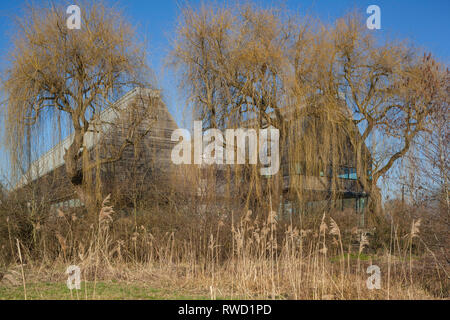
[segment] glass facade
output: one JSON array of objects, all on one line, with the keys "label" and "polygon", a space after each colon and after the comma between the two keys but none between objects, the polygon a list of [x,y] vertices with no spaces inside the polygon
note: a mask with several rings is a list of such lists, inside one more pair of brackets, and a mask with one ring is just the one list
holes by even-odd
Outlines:
[{"label": "glass facade", "polygon": [[340,167],[338,177],[342,179],[355,180],[357,180],[357,177],[356,168],[348,167]]}]

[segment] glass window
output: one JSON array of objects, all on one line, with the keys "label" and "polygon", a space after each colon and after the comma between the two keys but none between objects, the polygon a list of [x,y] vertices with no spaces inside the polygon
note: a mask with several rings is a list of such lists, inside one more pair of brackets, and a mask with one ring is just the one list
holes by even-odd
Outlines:
[{"label": "glass window", "polygon": [[356,168],[349,168],[349,179],[353,180],[357,180],[357,175]]},{"label": "glass window", "polygon": [[338,177],[342,179],[349,179],[349,168],[345,167],[341,167],[340,166],[339,171]]},{"label": "glass window", "polygon": [[304,163],[302,162],[299,162],[295,163],[295,166],[296,174],[300,175],[304,174],[305,170],[304,169]]}]

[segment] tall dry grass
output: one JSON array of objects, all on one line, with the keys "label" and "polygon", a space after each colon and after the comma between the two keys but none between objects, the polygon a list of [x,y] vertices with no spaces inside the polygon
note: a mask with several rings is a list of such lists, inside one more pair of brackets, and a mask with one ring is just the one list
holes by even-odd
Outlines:
[{"label": "tall dry grass", "polygon": [[[265,212],[233,212],[218,214],[211,218],[211,214],[182,217],[174,213],[153,211],[138,216],[135,225],[130,217],[122,216],[108,204],[109,196],[103,203],[96,225],[83,226],[82,222],[67,212],[60,211],[56,224],[59,228],[52,231],[60,237],[41,241],[42,246],[39,257],[23,244],[21,255],[28,281],[47,279],[64,281],[63,269],[72,264],[80,266],[83,280],[94,285],[94,299],[97,280],[114,279],[120,281],[151,281],[177,290],[187,287],[196,288],[207,293],[211,299],[225,297],[251,299],[418,299],[447,298],[449,294],[449,277],[448,266],[442,263],[422,239],[419,220],[414,221],[408,233],[400,233],[398,226],[392,225],[387,245],[376,252],[371,247],[372,235],[365,230],[354,228],[347,230],[340,228],[338,215],[324,213],[320,216],[302,217],[301,224],[292,217],[283,220],[275,211]],[[368,290],[366,283],[370,275],[366,273],[368,265],[378,265],[381,270],[381,290]],[[154,225],[149,217],[153,214],[153,219],[160,219],[159,214],[164,214],[166,221],[173,219],[169,227]],[[42,228],[48,234],[55,226],[50,222]],[[11,265],[18,263],[16,258]]]}]

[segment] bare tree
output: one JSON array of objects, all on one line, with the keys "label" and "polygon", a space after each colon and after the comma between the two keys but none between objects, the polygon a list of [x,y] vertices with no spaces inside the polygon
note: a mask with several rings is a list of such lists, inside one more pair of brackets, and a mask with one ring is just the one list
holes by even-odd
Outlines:
[{"label": "bare tree", "polygon": [[[358,161],[358,176],[365,177],[367,173],[363,172],[362,157],[364,144],[370,145],[372,161],[371,177],[369,189],[378,203],[380,195],[376,186],[379,179],[387,173],[399,159],[404,157],[419,134],[426,131],[429,123],[441,104],[448,99],[448,86],[449,74],[447,69],[428,54],[421,55],[419,50],[399,42],[388,41],[382,45],[378,45],[374,36],[353,14],[337,21],[335,28],[331,30],[332,52],[326,49],[333,58],[322,70],[330,70],[330,74],[321,74],[326,80],[322,90],[331,89],[333,97],[338,92],[345,92],[347,106],[352,112],[352,118],[361,132],[361,137],[353,141]],[[362,183],[367,183],[368,179],[362,179]]]},{"label": "bare tree", "polygon": [[[284,115],[281,111],[287,94],[283,81],[285,77],[284,71],[287,65],[286,53],[292,44],[294,25],[285,20],[280,10],[265,10],[249,5],[233,7],[216,7],[212,5],[203,5],[197,9],[189,7],[183,9],[175,37],[170,62],[173,67],[180,72],[180,87],[185,93],[195,119],[201,119],[205,128],[234,128],[242,126],[260,128],[264,125],[272,125],[282,130]],[[238,192],[248,205],[252,196],[262,198],[261,188],[263,184],[260,177],[252,167],[236,173],[236,187],[241,186],[239,174],[246,176],[248,189]],[[276,199],[272,206],[277,207]]]},{"label": "bare tree", "polygon": [[[148,118],[148,111],[133,107],[134,113],[128,115],[124,142],[102,159],[93,159],[87,155],[88,151],[84,147],[88,133],[97,134],[105,124],[100,123],[99,113],[109,107],[116,108],[113,102],[126,91],[136,87],[150,87],[151,72],[146,63],[146,53],[144,45],[139,42],[131,25],[127,22],[122,13],[99,2],[90,4],[86,3],[81,8],[81,29],[70,30],[66,26],[66,7],[59,5],[49,7],[29,6],[24,17],[17,19],[17,31],[14,37],[9,66],[5,73],[3,88],[7,98],[5,107],[5,120],[6,140],[10,153],[14,171],[20,173],[25,146],[33,136],[28,135],[30,126],[37,133],[43,132],[45,126],[66,119],[74,135],[71,143],[64,156],[66,173],[77,193],[87,206],[93,203],[91,193],[87,191],[86,181],[89,172],[100,164],[113,162],[118,160],[127,146],[138,142],[147,131],[137,130],[138,126]],[[149,101],[145,100],[140,105],[150,105]],[[113,112],[124,112],[122,109]]]},{"label": "bare tree", "polygon": [[399,174],[402,178],[406,191],[411,195],[411,199],[415,205],[438,204],[442,212],[446,216],[445,223],[448,224],[450,219],[449,180],[449,172],[450,164],[448,156],[450,139],[450,135],[448,123],[449,114],[448,101],[438,106],[426,127],[426,131],[422,132],[408,154],[404,162],[402,169]]},{"label": "bare tree", "polygon": [[[194,109],[195,116],[203,119],[207,127],[217,127],[230,126],[249,119],[250,115],[256,115],[259,122],[265,120],[270,124],[281,121],[281,101],[284,96],[282,84],[280,80],[286,62],[284,54],[290,44],[292,26],[284,21],[280,12],[273,10],[263,10],[249,6],[234,8],[223,8],[203,5],[198,11],[189,7],[184,8],[178,27],[170,62],[182,75],[181,86],[185,91]],[[275,118],[269,117],[269,109],[274,111]]]},{"label": "bare tree", "polygon": [[332,162],[333,177],[337,177],[338,166],[353,154],[359,180],[371,196],[373,205],[379,208],[380,198],[377,183],[408,150],[416,136],[423,131],[436,107],[448,93],[445,88],[449,73],[429,55],[422,57],[417,49],[399,42],[388,41],[382,46],[354,13],[336,21],[335,25],[327,26],[310,19],[302,19],[281,10],[264,9],[256,5],[247,4],[242,6],[228,7],[203,6],[198,9],[187,7],[182,13],[172,52],[172,63],[181,73],[181,84],[196,117],[206,120],[206,127],[231,126],[253,118],[260,127],[264,122],[280,129],[281,135],[289,152],[291,176],[295,175],[295,165],[304,160],[312,172],[317,167],[325,168]]},{"label": "bare tree", "polygon": [[449,116],[448,101],[446,101],[433,116],[429,130],[420,141],[421,154],[425,163],[422,163],[423,176],[431,180],[431,184],[425,184],[424,187],[429,186],[427,189],[436,195],[437,200],[441,203],[446,213],[446,223],[449,224],[450,220],[450,196],[449,192],[450,168],[449,150],[450,146]]}]

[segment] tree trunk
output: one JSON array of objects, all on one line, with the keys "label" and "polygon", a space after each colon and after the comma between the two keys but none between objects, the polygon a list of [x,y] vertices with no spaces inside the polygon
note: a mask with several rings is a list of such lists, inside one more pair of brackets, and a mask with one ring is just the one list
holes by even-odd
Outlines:
[{"label": "tree trunk", "polygon": [[[83,145],[83,139],[84,133],[80,130],[75,130],[74,140],[68,149],[65,150],[64,158],[67,176],[80,200],[82,201],[86,208],[88,212],[88,216],[91,220],[94,217],[97,210],[97,204],[94,192],[90,192],[89,188],[90,186],[86,183],[83,170],[83,160],[80,155],[80,151]],[[79,159],[81,163],[79,164]]]}]

